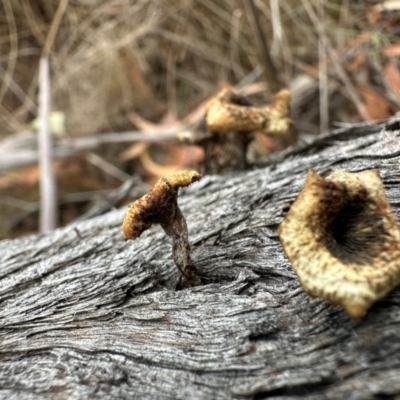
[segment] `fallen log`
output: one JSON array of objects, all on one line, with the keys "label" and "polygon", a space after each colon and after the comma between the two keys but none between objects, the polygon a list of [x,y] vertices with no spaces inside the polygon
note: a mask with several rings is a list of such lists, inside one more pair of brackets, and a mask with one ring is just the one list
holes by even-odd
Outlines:
[{"label": "fallen log", "polygon": [[187,220],[192,251],[191,256],[204,285],[176,291],[179,275],[172,259],[170,240],[158,226],[154,226],[135,241],[123,241],[121,224],[126,209],[114,211],[85,221],[81,221],[47,234],[0,242],[0,399],[85,399],[89,398],[214,399],[249,398],[300,399],[396,399],[400,394],[400,288],[372,306],[361,323],[352,321],[344,310],[321,299],[309,297],[302,289],[279,241],[277,227],[303,185],[307,172],[311,168],[322,175],[333,170],[357,171],[378,168],[389,200],[398,220],[400,216],[400,137],[400,116],[385,122],[360,124],[339,129],[308,142],[301,143],[259,163],[258,168],[251,171],[221,176],[207,176],[181,193],[179,205]]}]

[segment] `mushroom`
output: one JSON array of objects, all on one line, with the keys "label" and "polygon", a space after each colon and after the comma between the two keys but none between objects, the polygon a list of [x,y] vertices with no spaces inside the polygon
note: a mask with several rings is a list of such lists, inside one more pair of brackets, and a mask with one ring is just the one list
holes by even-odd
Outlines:
[{"label": "mushroom", "polygon": [[197,142],[205,148],[205,162],[204,169],[206,173],[220,173],[245,169],[249,166],[247,161],[249,145],[257,135],[265,135],[278,137],[282,139],[288,139],[292,124],[289,114],[290,92],[285,89],[275,94],[273,103],[260,107],[253,106],[248,98],[238,93],[233,88],[229,87],[223,89],[205,104],[205,117],[204,124],[199,127],[200,131],[207,130],[208,134],[200,134]]},{"label": "mushroom", "polygon": [[286,89],[281,90],[275,95],[275,99],[273,103],[262,107],[253,107],[245,98],[241,96],[231,88],[224,88],[213,98],[205,105],[206,121],[209,130],[213,132],[225,133],[233,131],[238,132],[245,132],[260,131],[266,134],[276,136],[282,136],[287,134],[291,126],[291,120],[289,116],[289,105],[291,98],[290,92]]},{"label": "mushroom", "polygon": [[136,239],[154,223],[159,223],[168,236],[172,237],[173,241],[173,259],[181,274],[182,278],[181,287],[185,288],[200,285],[201,283],[200,279],[197,275],[196,268],[190,257],[190,252],[191,248],[189,243],[187,225],[186,221],[178,205],[177,199],[179,187],[187,186],[201,179],[201,174],[195,171],[187,170],[182,170],[167,175],[156,182],[152,190],[129,206],[123,221],[123,234],[125,239]]},{"label": "mushroom", "polygon": [[386,198],[383,185],[378,170],[368,170],[356,173],[336,171],[325,178],[310,170],[303,188],[280,225],[278,231],[282,245],[304,289],[309,295],[323,298],[334,304],[342,306],[353,319],[361,319],[372,304],[385,296],[400,283],[400,232],[396,219]]}]

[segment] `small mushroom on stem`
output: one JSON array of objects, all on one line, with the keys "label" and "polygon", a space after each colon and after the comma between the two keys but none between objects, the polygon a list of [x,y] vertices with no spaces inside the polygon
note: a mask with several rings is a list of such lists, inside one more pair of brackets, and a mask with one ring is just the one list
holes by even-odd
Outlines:
[{"label": "small mushroom on stem", "polygon": [[282,245],[305,291],[312,296],[321,297],[334,304],[340,305],[355,319],[361,319],[372,304],[385,296],[400,283],[400,232],[396,219],[386,198],[383,185],[378,170],[368,170],[356,173],[336,171],[325,178],[310,170],[303,188],[279,227],[278,231]]},{"label": "small mushroom on stem", "polygon": [[213,98],[205,105],[206,121],[209,130],[213,132],[225,133],[233,131],[238,132],[246,132],[259,131],[272,136],[283,136],[287,134],[292,124],[289,114],[289,108],[291,97],[290,93],[286,88],[275,94],[275,100],[271,104],[261,107],[252,106],[247,99],[240,95],[231,88],[224,88]]},{"label": "small mushroom on stem", "polygon": [[136,239],[154,223],[159,223],[168,236],[172,237],[173,241],[173,258],[182,276],[181,287],[184,288],[201,285],[201,281],[197,274],[196,268],[190,257],[190,251],[191,249],[188,238],[188,231],[186,221],[178,205],[177,199],[179,188],[187,186],[201,179],[201,174],[195,171],[187,170],[182,170],[167,175],[156,182],[152,190],[141,198],[132,203],[126,213],[123,223],[123,233],[125,239]]},{"label": "small mushroom on stem", "polygon": [[290,107],[291,93],[285,89],[275,94],[273,100],[270,104],[258,107],[253,105],[251,101],[245,96],[236,91],[231,86],[223,89],[207,102],[204,107],[205,114],[204,123],[200,128],[208,131],[207,135],[200,135],[197,143],[204,147],[205,155],[204,169],[206,173],[221,173],[236,170],[242,170],[248,168],[248,160],[250,145],[258,135],[278,138],[282,144],[287,140],[292,132],[292,123],[290,117]]}]

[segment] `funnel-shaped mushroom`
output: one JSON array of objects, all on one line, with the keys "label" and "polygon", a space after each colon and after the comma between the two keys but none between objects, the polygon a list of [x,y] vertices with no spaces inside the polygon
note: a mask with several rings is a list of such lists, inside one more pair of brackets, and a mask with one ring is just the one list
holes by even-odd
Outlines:
[{"label": "funnel-shaped mushroom", "polygon": [[288,90],[284,89],[278,92],[275,96],[275,101],[271,104],[261,107],[254,107],[247,104],[243,104],[244,98],[242,97],[231,88],[226,88],[221,90],[218,94],[205,105],[206,120],[209,131],[224,133],[232,131],[239,132],[245,132],[260,131],[273,136],[282,136],[287,134],[291,126],[291,120],[289,116],[289,106],[291,98],[291,94]]},{"label": "funnel-shaped mushroom", "polygon": [[400,230],[385,195],[383,186],[377,170],[371,170],[355,173],[335,171],[325,179],[311,170],[302,190],[281,224],[278,231],[282,245],[305,291],[312,296],[321,297],[335,304],[341,305],[355,319],[362,318],[367,310],[372,304],[386,295],[400,283]]},{"label": "funnel-shaped mushroom", "polygon": [[197,143],[201,144],[204,148],[205,152],[204,170],[208,173],[221,173],[246,169],[249,165],[247,159],[260,153],[260,143],[266,143],[265,135],[278,138],[282,145],[294,139],[290,115],[290,105],[291,95],[289,91],[284,89],[275,94],[273,100],[270,104],[258,107],[252,105],[249,99],[232,88],[228,87],[223,89],[207,102],[204,107],[205,115],[205,127],[208,131],[208,135],[200,135]]}]

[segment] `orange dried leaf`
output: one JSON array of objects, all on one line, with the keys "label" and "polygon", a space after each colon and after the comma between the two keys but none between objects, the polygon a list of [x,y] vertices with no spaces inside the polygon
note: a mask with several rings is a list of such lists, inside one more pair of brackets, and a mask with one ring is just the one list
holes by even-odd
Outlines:
[{"label": "orange dried leaf", "polygon": [[380,6],[378,5],[377,5],[370,8],[367,13],[367,18],[370,24],[372,25],[376,25],[380,19],[381,14],[377,6]]},{"label": "orange dried leaf", "polygon": [[122,162],[134,159],[140,156],[146,151],[150,144],[145,142],[141,142],[139,143],[135,143],[128,148],[128,149],[121,153],[119,157]]},{"label": "orange dried leaf", "polygon": [[35,165],[11,171],[0,177],[0,190],[6,190],[15,187],[23,187],[25,190],[33,188],[39,184],[40,176],[40,172],[39,167]]},{"label": "orange dried leaf", "polygon": [[400,74],[398,69],[394,62],[388,62],[385,67],[384,69],[386,78],[391,88],[396,95],[400,98]]},{"label": "orange dried leaf", "polygon": [[257,132],[255,135],[255,143],[257,147],[258,152],[263,155],[271,154],[277,150],[277,142],[271,137],[266,135],[261,132]]},{"label": "orange dried leaf", "polygon": [[375,5],[368,10],[367,15],[368,20],[373,26],[381,22],[386,28],[394,26],[399,22],[400,14],[400,0],[388,0]]},{"label": "orange dried leaf", "polygon": [[365,62],[365,55],[361,54],[357,54],[353,59],[351,62],[347,63],[345,67],[348,72],[354,72],[359,71],[364,64]]},{"label": "orange dried leaf", "polygon": [[146,151],[140,156],[140,160],[145,171],[149,174],[158,177],[158,178],[181,169],[184,163],[186,157],[184,148],[180,146],[176,146],[169,149],[168,150],[167,158],[175,160],[172,163],[160,164],[154,161],[148,151]]},{"label": "orange dried leaf", "polygon": [[371,89],[364,86],[355,86],[356,90],[360,93],[363,102],[370,119],[385,119],[389,117],[395,113],[395,109],[391,102],[390,102],[380,95]]},{"label": "orange dried leaf", "polygon": [[172,114],[168,113],[157,123],[152,122],[143,118],[139,115],[133,112],[132,112],[127,116],[133,124],[137,126],[137,128],[145,132],[164,132],[174,130],[183,129],[185,125]]},{"label": "orange dried leaf", "polygon": [[399,56],[400,56],[400,43],[394,43],[396,44],[391,44],[386,46],[382,49],[381,54],[388,57]]},{"label": "orange dried leaf", "polygon": [[370,40],[370,34],[368,33],[362,33],[349,41],[350,48],[351,47],[356,47],[365,43],[368,43]]},{"label": "orange dried leaf", "polygon": [[149,174],[159,178],[165,175],[176,171],[180,169],[190,167],[190,168],[198,166],[204,160],[204,150],[197,146],[164,145],[163,147],[166,152],[166,163],[162,164],[156,163],[151,157],[149,151],[145,151],[140,157],[140,160],[145,171]]}]

